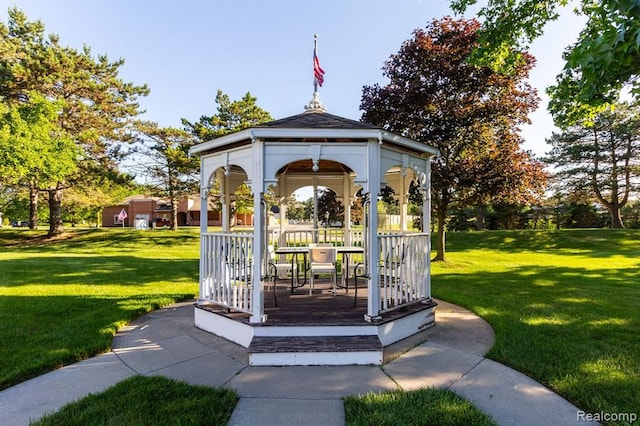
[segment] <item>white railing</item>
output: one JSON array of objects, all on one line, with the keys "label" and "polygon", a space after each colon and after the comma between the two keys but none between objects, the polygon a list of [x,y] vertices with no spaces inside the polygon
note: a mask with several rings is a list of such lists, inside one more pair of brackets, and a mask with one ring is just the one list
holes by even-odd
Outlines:
[{"label": "white railing", "polygon": [[200,300],[211,302],[242,312],[251,313],[251,278],[253,274],[252,264],[253,254],[253,234],[221,234],[207,233],[201,235],[200,276]]},{"label": "white railing", "polygon": [[[401,222],[401,215],[397,214],[392,214],[378,213],[378,229],[388,231],[399,230]],[[407,215],[405,220],[408,225],[408,229],[412,229],[414,220],[419,216],[411,215]]]},{"label": "white railing", "polygon": [[346,241],[350,241],[350,246],[362,246],[364,237],[362,229],[354,230],[349,230],[350,238],[347,240],[346,235],[346,230],[342,228],[328,228],[320,228],[296,229],[286,230],[282,233],[277,229],[269,228],[269,244],[273,244],[279,247],[307,246],[311,243],[330,243],[333,245],[346,245]]},{"label": "white railing", "polygon": [[[253,235],[233,233],[224,234],[207,233],[201,235],[200,286],[200,301],[211,302],[241,312],[251,313],[251,278],[253,274]],[[401,234],[397,233],[379,234],[379,260],[378,273],[380,289],[380,314],[420,300],[429,299],[431,295],[429,273],[430,235],[426,233]],[[305,238],[317,230],[293,231],[292,237],[284,240],[287,246],[305,246],[314,240]],[[343,230],[336,229],[326,241],[339,245],[344,244],[343,240],[336,237],[345,235]],[[359,245],[357,239],[350,245]]]},{"label": "white railing", "polygon": [[430,298],[429,264],[430,242],[430,237],[428,233],[416,233],[414,234],[379,234],[380,260],[378,272],[380,284],[380,314],[417,301]]}]

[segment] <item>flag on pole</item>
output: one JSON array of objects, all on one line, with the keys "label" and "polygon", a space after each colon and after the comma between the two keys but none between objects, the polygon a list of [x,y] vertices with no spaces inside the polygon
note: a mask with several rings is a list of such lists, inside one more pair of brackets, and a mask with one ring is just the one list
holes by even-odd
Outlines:
[{"label": "flag on pole", "polygon": [[313,87],[314,91],[312,100],[310,101],[308,105],[305,105],[305,110],[315,112],[326,112],[326,108],[322,104],[319,98],[318,89],[318,85],[322,86],[324,82],[324,77],[325,71],[321,68],[317,54],[317,43],[318,35],[314,33],[313,65],[314,78],[313,81]]},{"label": "flag on pole", "polygon": [[128,216],[124,208],[123,208],[119,214],[117,218],[118,220],[124,223],[124,221]]},{"label": "flag on pole", "polygon": [[324,70],[321,68],[317,54],[317,50],[315,44],[314,46],[314,53],[313,57],[314,69],[314,78],[318,85],[321,87],[324,81]]}]

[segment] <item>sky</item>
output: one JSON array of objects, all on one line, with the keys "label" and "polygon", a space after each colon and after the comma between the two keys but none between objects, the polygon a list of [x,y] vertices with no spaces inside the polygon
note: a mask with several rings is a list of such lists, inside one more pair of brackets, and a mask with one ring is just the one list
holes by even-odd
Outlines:
[{"label": "sky", "polygon": [[[181,127],[181,118],[194,122],[204,115],[209,116],[216,114],[215,96],[218,89],[236,101],[249,92],[257,99],[257,104],[277,119],[301,113],[313,96],[313,75],[312,62],[314,34],[318,34],[318,56],[325,73],[324,85],[319,89],[320,98],[329,113],[357,120],[363,115],[359,109],[363,85],[386,84],[381,68],[390,55],[397,53],[404,41],[411,38],[413,30],[424,27],[432,20],[451,14],[448,0],[326,0],[321,2],[297,0],[152,0],[0,0],[0,21],[7,23],[9,7],[16,7],[25,12],[30,20],[42,20],[47,34],[58,34],[62,45],[79,49],[87,44],[94,55],[105,54],[112,60],[125,58],[119,74],[123,80],[137,85],[148,84],[150,96],[140,98],[140,104],[146,112],[143,117],[165,127]],[[531,114],[532,125],[523,127],[524,148],[542,156],[547,150],[545,140],[554,130],[552,119],[546,110],[545,88],[554,82],[563,65],[561,55],[564,48],[575,40],[583,21],[566,8],[560,20],[548,25],[544,36],[533,44],[530,51],[537,59],[537,65],[530,75],[530,82],[538,91],[542,101],[538,110]]]}]

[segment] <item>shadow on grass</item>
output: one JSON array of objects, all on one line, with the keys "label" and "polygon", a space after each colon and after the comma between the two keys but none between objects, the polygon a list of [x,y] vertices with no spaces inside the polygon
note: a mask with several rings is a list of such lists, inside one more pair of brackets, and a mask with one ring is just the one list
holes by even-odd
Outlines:
[{"label": "shadow on grass", "polygon": [[115,245],[125,248],[142,244],[152,247],[158,246],[163,247],[177,247],[185,245],[197,244],[199,240],[199,229],[190,227],[172,231],[168,229],[146,230],[136,230],[129,228],[73,228],[54,238],[47,238],[46,231],[38,230],[16,230],[12,229],[0,230],[0,246],[11,247],[17,247],[21,249],[42,251],[43,249],[55,251],[80,247],[84,250],[91,249],[98,249]]},{"label": "shadow on grass", "polygon": [[198,259],[158,259],[124,255],[113,255],[101,257],[95,256],[70,255],[66,256],[30,256],[26,258],[3,260],[0,275],[0,287],[13,287],[25,285],[44,285],[48,286],[67,285],[111,285],[126,286],[130,285],[145,286],[164,281],[197,283],[198,277]]},{"label": "shadow on grass", "polygon": [[495,251],[517,252],[528,251],[557,251],[566,254],[586,255],[597,257],[608,257],[614,255],[637,255],[640,245],[640,230],[588,229],[574,229],[570,230],[535,230],[501,231],[459,232],[447,232],[448,245],[454,245],[457,252],[476,249],[485,249]]},{"label": "shadow on grass", "polygon": [[476,271],[472,274],[442,270],[433,276],[432,283],[434,296],[466,307],[477,313],[490,323],[496,332],[496,342],[487,356],[523,372],[552,388],[584,410],[595,412],[634,412],[640,404],[640,339],[636,336],[640,325],[640,269],[636,267],[598,270],[579,268],[524,266],[512,268],[506,272]]}]

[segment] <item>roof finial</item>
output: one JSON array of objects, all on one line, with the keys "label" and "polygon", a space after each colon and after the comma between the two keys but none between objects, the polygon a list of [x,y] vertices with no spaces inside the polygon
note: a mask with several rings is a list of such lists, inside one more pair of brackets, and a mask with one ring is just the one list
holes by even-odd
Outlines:
[{"label": "roof finial", "polygon": [[324,70],[321,68],[317,54],[317,43],[318,35],[314,33],[314,44],[313,63],[314,79],[313,83],[314,89],[313,97],[309,104],[304,106],[307,112],[326,112],[326,108],[322,104],[319,98],[318,90],[318,86],[321,87],[324,81]]}]

